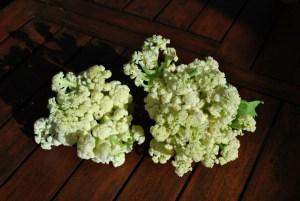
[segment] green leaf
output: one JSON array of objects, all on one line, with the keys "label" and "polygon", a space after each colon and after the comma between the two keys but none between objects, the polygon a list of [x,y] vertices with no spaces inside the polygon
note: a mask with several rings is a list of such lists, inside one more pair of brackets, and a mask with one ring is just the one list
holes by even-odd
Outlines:
[{"label": "green leaf", "polygon": [[263,102],[261,101],[255,100],[257,101],[251,101],[249,102],[245,100],[242,100],[239,106],[238,111],[238,116],[244,116],[249,115],[253,117],[255,117],[257,114],[255,110],[256,108],[259,104],[263,104]]},{"label": "green leaf", "polygon": [[259,104],[263,104],[263,102],[261,101],[255,100],[257,101],[251,101],[249,102],[245,100],[242,100],[240,103],[238,110],[238,112],[235,120],[232,122],[231,127],[231,128],[238,129],[242,129],[242,125],[240,123],[238,119],[243,116],[251,115],[249,116],[254,117],[257,115],[257,114],[255,110],[256,108]]},{"label": "green leaf", "polygon": [[235,119],[230,126],[231,128],[236,129],[241,129],[242,128],[240,124],[237,119]]}]

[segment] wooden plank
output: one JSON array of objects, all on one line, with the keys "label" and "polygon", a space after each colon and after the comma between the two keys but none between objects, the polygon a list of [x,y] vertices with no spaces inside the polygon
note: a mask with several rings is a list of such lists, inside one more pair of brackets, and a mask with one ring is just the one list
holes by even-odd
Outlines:
[{"label": "wooden plank", "polygon": [[170,4],[166,7],[158,17],[157,20],[158,21],[164,24],[173,26],[182,29],[187,29],[195,18],[198,16],[199,12],[203,9],[206,4],[207,0],[202,1],[196,0],[172,0]]},{"label": "wooden plank", "polygon": [[[46,19],[50,19],[56,23],[63,24],[74,29],[102,39],[108,41],[119,44],[126,47],[139,47],[142,43],[145,38],[145,36],[128,31],[122,28],[98,21],[84,18],[83,16],[75,14],[71,12],[65,12],[58,8],[51,7],[40,4],[41,8],[44,12],[37,13],[40,17]],[[98,8],[103,8],[102,6]]]},{"label": "wooden plank", "polygon": [[56,196],[55,201],[74,200],[105,201],[113,199],[124,183],[142,156],[132,152],[126,156],[126,162],[121,166],[115,169],[111,164],[109,165],[98,164],[90,161],[84,161],[83,163],[72,177],[66,184],[62,189],[60,193]]},{"label": "wooden plank", "polygon": [[150,158],[146,156],[139,167],[134,173],[132,177],[129,181],[125,186],[123,190],[117,198],[118,201],[125,201],[129,200],[133,201],[144,200],[161,200],[159,201],[168,200],[175,200],[182,187],[187,179],[189,174],[187,174],[183,177],[179,177],[175,174],[173,166],[169,163],[163,165],[161,164],[154,164]]},{"label": "wooden plank", "polygon": [[75,168],[79,161],[76,154],[76,150],[71,147],[58,147],[50,151],[43,150],[39,148],[31,156],[21,167],[16,173],[0,190],[0,196],[2,200],[19,201],[43,201],[50,200],[54,195],[61,185],[69,176]]},{"label": "wooden plank", "polygon": [[300,200],[299,181],[300,175],[299,171],[300,167],[299,159],[300,155],[299,145],[300,147],[300,138],[299,134],[300,130],[300,110],[299,106],[285,104],[279,115],[275,125],[270,132],[268,140],[264,148],[254,172],[244,194],[243,201],[257,200],[258,201],[264,201],[283,200],[296,201]]},{"label": "wooden plank", "polygon": [[47,40],[56,32],[60,29],[60,26],[56,24],[37,19],[34,19],[20,29],[16,31],[11,33],[9,38],[6,39],[0,46],[0,79],[7,73],[11,71],[27,57],[38,47],[44,43]]},{"label": "wooden plank", "polygon": [[20,111],[16,113],[12,119],[0,129],[0,187],[15,170],[35,148],[36,146],[33,140],[33,135],[32,126],[35,120],[42,116],[46,116],[48,112],[46,107],[50,94],[50,86],[42,90],[27,104]]},{"label": "wooden plank", "polygon": [[[51,87],[47,85],[47,87],[42,88],[34,97],[32,101],[25,106],[21,111],[14,115],[14,118],[9,121],[3,128],[4,131],[0,130],[0,140],[10,143],[5,143],[0,146],[0,171],[0,180],[0,186],[8,177],[19,165],[36,146],[32,141],[27,135],[32,139],[32,125],[36,119],[42,116],[47,116],[47,111],[46,107],[47,103],[47,100],[51,93],[50,91]],[[93,40],[91,44],[84,47],[80,54],[77,55],[76,59],[71,62],[72,64],[81,65],[86,61],[90,62],[91,57],[85,57],[86,54],[81,53],[92,53],[91,51],[84,51],[85,48],[90,48],[92,43],[93,45],[93,57],[99,58],[96,53],[107,51],[105,60],[103,58],[105,54],[102,54],[102,58],[95,61],[105,61],[111,63],[115,59],[118,54],[116,53],[113,55],[107,55],[112,52],[108,49],[108,45],[105,46],[97,40]],[[68,65],[70,70],[79,70],[78,66],[72,65]],[[122,47],[115,46],[116,52],[121,51]],[[16,144],[20,144],[22,146],[12,146]],[[9,159],[13,157],[13,160]]]},{"label": "wooden plank", "polygon": [[137,0],[132,0],[129,5],[125,8],[125,11],[139,16],[144,17],[148,19],[152,19],[166,6],[169,1],[170,0],[155,0],[157,1],[145,0],[141,1]]},{"label": "wooden plank", "polygon": [[220,68],[226,75],[226,76],[229,81],[237,86],[243,87],[249,89],[255,90],[256,91],[270,96],[275,97],[292,102],[298,104],[300,101],[300,87],[298,86],[283,82],[264,76],[258,74],[251,71],[245,71],[233,65],[223,64]]},{"label": "wooden plank", "polygon": [[227,34],[224,40],[218,50],[216,56],[225,62],[233,65],[238,68],[245,69],[249,69],[253,63],[259,50],[267,35],[274,21],[279,10],[278,2],[271,0],[263,0],[259,2],[259,7],[257,1],[253,0],[249,0],[242,12]]},{"label": "wooden plank", "polygon": [[11,31],[15,31],[16,30],[32,18],[34,12],[35,6],[34,1],[32,0],[25,1],[23,0],[15,0],[9,5],[3,9],[0,13],[0,28],[1,26],[0,33],[0,42],[8,36]]},{"label": "wooden plank", "polygon": [[300,73],[295,69],[299,69],[300,56],[299,52],[300,52],[300,5],[299,4],[285,8],[285,9],[280,17],[279,21],[272,30],[272,32],[254,65],[253,70],[258,73],[262,73],[262,74],[293,83],[300,84],[300,78],[299,80]]},{"label": "wooden plank", "polygon": [[94,2],[107,6],[113,8],[117,9],[121,9],[125,7],[128,3],[129,2],[131,1],[129,0],[94,0]]},{"label": "wooden plank", "polygon": [[200,14],[192,25],[190,29],[191,32],[213,39],[217,41],[221,41],[230,27],[233,22],[235,18],[238,14],[246,0],[234,0],[230,1],[222,0],[211,0],[208,4]]},{"label": "wooden plank", "polygon": [[[19,85],[15,84],[13,89],[7,90],[7,88],[0,84],[0,89],[7,94],[12,97],[12,100],[20,101],[19,99],[23,100],[23,102],[16,102],[13,106],[6,102],[3,105],[0,115],[4,122],[4,119],[8,119],[21,104],[27,99],[31,97],[33,93],[40,89],[51,77],[55,73],[78,51],[80,47],[84,45],[90,38],[89,37],[67,29],[63,29],[52,39],[46,43],[42,50],[28,63],[32,65],[33,70],[28,75],[24,72],[27,66],[23,66],[24,70],[17,71],[21,74],[14,73],[11,77],[15,79],[14,75],[19,76],[27,76],[25,81],[30,82],[25,84],[19,81],[13,81],[21,84]],[[2,143],[0,147],[0,162],[0,184],[2,184],[8,177],[21,163],[35,147],[35,144],[28,137],[32,138],[32,126],[34,121],[43,114],[47,115],[46,111],[47,99],[50,93],[50,87],[49,85],[46,91],[44,87],[34,97],[34,99],[18,112],[14,116],[0,131],[0,140],[9,143]],[[54,59],[49,55],[61,55]],[[40,66],[46,67],[46,69],[37,69],[42,67]],[[36,79],[35,76],[40,76],[40,79]],[[7,96],[2,96],[4,101]],[[64,53],[59,52],[63,49]],[[44,74],[40,73],[42,70]],[[15,146],[17,144],[20,146]],[[57,52],[56,54],[52,53]]]},{"label": "wooden plank", "polygon": [[[91,33],[107,40],[112,41],[123,46],[128,47],[133,49],[140,48],[145,37],[141,35],[124,30],[104,23],[100,23],[97,21],[89,19],[85,19],[84,17],[68,12],[61,11],[61,9],[51,8],[41,5],[40,6],[44,13],[39,13],[39,16],[44,15],[56,21],[56,22],[63,23],[86,32]],[[223,62],[225,63],[221,63],[221,68],[226,74],[230,81],[236,85],[250,89],[272,96],[286,100],[296,103],[300,102],[299,86],[297,86],[275,80],[265,76],[259,75],[251,71],[246,71],[241,69],[230,63]],[[184,43],[185,38],[174,38],[171,43],[177,47],[182,47],[186,50],[192,51],[189,45],[179,45]],[[207,51],[196,51],[199,55],[207,54]],[[69,1],[66,0],[60,3],[65,3]],[[224,59],[219,59],[220,62]],[[82,7],[85,5],[79,5]]]},{"label": "wooden plank", "polygon": [[[34,147],[34,142],[27,136],[20,132],[22,128],[17,122],[9,121],[6,126],[0,130],[1,134],[0,137],[1,141],[0,148],[0,172],[0,186],[4,185],[3,184],[8,178],[12,173],[29,154],[33,151]],[[13,132],[19,133],[17,134],[19,138],[17,138],[13,136]],[[23,154],[19,154],[20,152],[19,150],[24,150],[24,152],[21,152]]]},{"label": "wooden plank", "polygon": [[74,31],[63,29],[49,41],[27,61],[8,76],[4,78],[0,85],[0,106],[1,110],[0,117],[0,124],[6,121],[12,114],[16,110],[29,98],[33,95],[33,93],[49,80],[53,74],[59,70],[59,66],[64,64],[66,62],[75,54],[77,50],[89,40],[89,37]]},{"label": "wooden plank", "polygon": [[264,140],[273,121],[274,117],[280,103],[274,99],[243,89],[241,91],[241,95],[244,99],[251,100],[263,100],[265,104],[260,106],[258,110],[257,129],[255,133],[248,134],[239,138],[241,143],[239,151],[239,157],[238,159],[223,166],[215,166],[214,168],[210,169],[200,165],[196,169],[188,185],[179,200],[187,200],[191,201],[196,200],[225,201],[234,200],[238,200],[241,193],[249,175],[252,167],[261,148]]},{"label": "wooden plank", "polygon": [[[98,36],[102,31],[107,36],[105,37],[112,35],[111,30],[109,34],[106,29],[110,26],[110,28],[119,32],[118,37],[113,39],[118,42],[122,39],[121,43],[127,46],[136,48],[144,40],[145,36],[149,36],[154,34],[161,34],[166,37],[171,39],[173,44],[200,54],[213,54],[218,45],[216,42],[204,39],[176,28],[168,27],[158,23],[153,22],[117,11],[113,11],[110,9],[103,7],[98,7],[93,4],[79,0],[47,0],[48,3],[64,9],[72,11],[80,15],[87,16],[96,20],[85,19],[81,16],[71,13],[62,11],[61,9],[51,7],[41,4],[40,5],[38,10],[43,10],[37,15],[41,15],[54,18],[62,22],[70,24],[70,21],[77,21],[71,24],[75,26],[82,23],[81,30],[89,30],[90,34],[97,32]],[[129,34],[133,35],[137,32],[144,35],[138,44],[131,41],[127,43],[127,38],[122,38]],[[117,27],[101,23],[101,21],[117,25]],[[131,30],[132,32],[127,32],[124,29]],[[133,37],[141,38],[137,34]],[[101,29],[102,26],[107,28],[105,29]],[[120,27],[125,28],[120,30]]]}]

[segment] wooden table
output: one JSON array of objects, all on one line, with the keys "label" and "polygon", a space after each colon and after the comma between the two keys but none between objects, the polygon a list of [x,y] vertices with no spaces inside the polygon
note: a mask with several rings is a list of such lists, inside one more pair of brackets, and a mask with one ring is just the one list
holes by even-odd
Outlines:
[{"label": "wooden table", "polygon": [[[218,201],[228,200],[235,201],[300,201],[300,78],[300,5],[285,6],[271,0],[234,0],[230,1],[214,0],[146,0],[142,1],[134,0],[43,0],[16,0],[0,12],[0,168],[0,201],[47,201],[51,200],[68,201],[106,200],[143,201],[177,200]],[[139,48],[146,37],[155,33],[170,38],[177,49],[181,62],[188,62],[197,57],[212,55],[220,61],[221,70],[225,72],[229,81],[237,86],[243,98],[264,100],[265,104],[259,108],[256,132],[240,138],[241,142],[239,159],[223,167],[205,168],[200,164],[195,164],[193,171],[180,178],[176,176],[171,165],[157,165],[152,163],[145,148],[139,148],[129,154],[124,165],[116,169],[109,165],[103,165],[77,159],[75,147],[58,147],[50,151],[41,150],[33,140],[32,123],[39,117],[47,114],[46,101],[51,94],[49,85],[51,77],[60,70],[71,70],[77,72],[93,64],[103,64],[113,71],[117,78],[122,79],[122,67],[134,49]],[[139,121],[146,121],[145,114]]]}]

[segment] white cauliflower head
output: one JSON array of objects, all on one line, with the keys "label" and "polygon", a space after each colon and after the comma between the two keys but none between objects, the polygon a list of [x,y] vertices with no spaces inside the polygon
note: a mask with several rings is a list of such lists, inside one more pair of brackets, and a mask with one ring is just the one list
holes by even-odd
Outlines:
[{"label": "white cauliflower head", "polygon": [[111,78],[111,72],[102,66],[93,66],[76,76],[71,72],[65,74],[61,72],[54,76],[52,80],[52,90],[57,93],[56,97],[49,99],[48,106],[50,113],[48,118],[41,118],[36,121],[34,125],[35,141],[40,144],[43,149],[51,149],[52,146],[65,145],[77,145],[78,157],[85,159],[90,159],[98,163],[111,163],[115,166],[119,166],[123,164],[125,160],[125,154],[131,151],[134,143],[141,144],[145,140],[142,127],[135,125],[131,126],[132,117],[128,112],[127,108],[132,101],[129,88],[118,81],[107,82],[106,79]]},{"label": "white cauliflower head", "polygon": [[211,167],[215,164],[224,164],[237,158],[238,156],[239,141],[237,137],[243,134],[243,130],[254,132],[255,128],[255,121],[252,115],[246,113],[242,115],[239,111],[241,104],[241,99],[237,90],[234,86],[228,84],[225,78],[225,74],[219,70],[218,62],[211,57],[202,60],[196,59],[189,64],[176,65],[177,58],[175,49],[167,47],[170,41],[159,36],[154,36],[146,40],[142,49],[134,53],[130,62],[124,66],[124,73],[135,79],[136,86],[142,86],[148,93],[145,99],[145,107],[151,119],[155,120],[155,124],[150,129],[153,138],[150,144],[149,153],[155,163],[165,163],[171,159],[176,173],[181,176],[192,169],[192,162],[201,162],[207,167]]}]

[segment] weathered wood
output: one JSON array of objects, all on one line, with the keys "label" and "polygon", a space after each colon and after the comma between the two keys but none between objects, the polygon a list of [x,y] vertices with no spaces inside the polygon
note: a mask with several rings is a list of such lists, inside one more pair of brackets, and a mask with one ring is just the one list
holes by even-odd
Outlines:
[{"label": "weathered wood", "polygon": [[45,201],[49,200],[53,197],[55,193],[74,170],[76,166],[79,162],[75,149],[71,147],[58,147],[50,151],[38,148],[24,164],[20,168],[13,176],[0,190],[0,196],[2,200],[13,201]]},{"label": "weathered wood", "polygon": [[108,41],[119,44],[126,47],[134,47],[138,48],[145,38],[145,36],[128,31],[116,26],[113,26],[107,23],[104,23],[100,21],[85,18],[79,15],[69,12],[65,12],[60,9],[54,8],[49,7],[44,5],[40,5],[40,8],[44,11],[38,13],[39,16],[46,19],[50,19],[56,23],[63,24],[74,29],[96,37]]},{"label": "weathered wood", "polygon": [[298,86],[279,81],[271,78],[254,73],[250,71],[245,71],[238,68],[232,65],[226,64],[221,65],[221,70],[225,72],[226,76],[229,81],[237,86],[243,87],[249,89],[281,99],[295,103],[299,103],[300,99],[300,87]]},{"label": "weathered wood", "polygon": [[281,80],[287,81],[291,83],[296,83],[300,85],[300,73],[295,70],[300,68],[300,27],[300,4],[288,7],[283,11],[279,21],[272,30],[270,37],[267,40],[261,52],[261,53],[257,59],[253,68],[255,72],[270,76],[275,78]]},{"label": "weathered wood", "polygon": [[107,6],[112,8],[121,9],[125,7],[123,6],[126,6],[130,0],[94,0],[94,2]]},{"label": "weathered wood", "polygon": [[257,1],[253,0],[249,0],[237,20],[233,25],[227,34],[224,40],[220,46],[216,54],[219,59],[223,61],[231,64],[235,67],[243,69],[249,69],[253,63],[271,27],[275,20],[279,10],[278,2],[271,0],[264,0],[260,1],[258,6]]},{"label": "weathered wood", "polygon": [[[24,131],[24,125],[31,128],[32,124],[38,117],[42,116],[41,111],[46,111],[46,103],[50,93],[50,86],[47,86],[47,89],[43,89],[39,91],[39,92],[29,104],[24,107],[21,111],[17,113],[11,121],[3,127],[3,131],[0,131],[0,138],[3,142],[7,141],[11,143],[6,143],[0,146],[1,153],[0,157],[0,161],[3,161],[0,166],[1,171],[0,176],[0,185],[22,161],[35,147],[32,143],[32,141],[28,138],[24,136],[27,135],[21,132],[29,132],[28,135],[32,137],[31,130],[32,129]],[[68,70],[79,71],[83,70],[91,65],[98,64],[110,64],[124,49],[118,46],[109,46],[108,43],[101,43],[97,40],[93,40],[92,42],[85,46],[79,55],[73,60],[68,65]],[[54,43],[46,42],[46,46],[53,49],[58,48]],[[72,34],[76,40],[82,40],[79,35]],[[58,33],[58,35],[67,35],[71,31],[65,31],[67,32]],[[4,163],[4,161],[8,161],[10,157],[14,159],[9,161],[9,163]],[[87,62],[93,62],[86,66],[82,67]],[[102,53],[102,57],[97,57],[98,53]],[[15,144],[20,144],[20,146],[12,146]],[[15,131],[10,129],[15,128]]]},{"label": "weathered wood", "polygon": [[239,137],[241,144],[239,150],[239,157],[238,159],[223,166],[216,166],[212,169],[206,168],[200,164],[197,168],[188,185],[179,200],[189,200],[187,201],[198,200],[223,201],[231,201],[238,200],[239,196],[242,191],[258,154],[275,116],[276,111],[278,110],[279,102],[274,99],[246,90],[242,89],[241,94],[242,97],[247,100],[260,100],[264,101],[264,105],[259,106],[257,122],[257,129],[255,133],[247,134],[245,136]]},{"label": "weathered wood", "polygon": [[202,10],[206,4],[207,0],[202,1],[196,0],[172,0],[170,4],[164,9],[162,13],[158,16],[157,21],[158,21],[167,25],[175,26],[175,27],[183,29],[187,29],[193,21],[198,15]]},{"label": "weathered wood", "polygon": [[29,98],[33,95],[36,90],[37,90],[50,79],[52,75],[58,71],[60,67],[68,61],[76,52],[76,51],[88,41],[90,37],[70,30],[64,29],[57,34],[40,49],[32,55],[33,56],[24,63],[12,73],[4,78],[0,85],[0,106],[1,110],[0,117],[0,125],[4,122]]},{"label": "weathered wood", "polygon": [[129,200],[133,201],[146,200],[161,200],[159,201],[168,200],[175,200],[177,196],[185,182],[188,176],[188,174],[181,178],[177,176],[174,172],[173,166],[169,163],[163,165],[161,164],[154,164],[150,158],[146,156],[139,167],[134,173],[132,177],[126,185],[124,189],[120,194],[117,200],[121,201],[125,201]]},{"label": "weathered wood", "polygon": [[[31,126],[36,119],[40,116],[40,110],[46,110],[45,104],[46,100],[49,96],[49,94],[44,94],[43,91],[49,92],[50,87],[48,85],[47,90],[42,90],[37,94],[32,102],[34,103],[38,102],[38,105],[34,104],[30,104],[25,107],[19,114],[15,115],[15,119],[11,120],[9,124],[6,124],[4,128],[5,128],[10,135],[6,136],[7,133],[2,133],[1,137],[3,137],[4,141],[10,141],[16,144],[20,144],[24,143],[27,147],[20,147],[3,144],[3,147],[0,147],[3,151],[3,158],[1,154],[0,160],[7,161],[9,157],[15,157],[14,161],[8,164],[3,164],[3,168],[7,172],[1,172],[1,178],[5,179],[11,172],[26,156],[36,145],[26,138],[24,139],[18,135],[21,135],[25,136],[24,132],[16,130],[12,132],[10,129],[11,127],[6,128],[6,126],[11,124],[18,128],[19,122],[28,124]],[[85,62],[91,62],[90,57],[86,57],[86,54],[92,54],[93,57],[97,53],[102,53],[102,58],[98,58],[98,60],[91,60],[94,61],[98,64],[104,64],[100,62],[105,62],[111,64],[116,58],[124,49],[118,46],[114,45],[114,48],[108,45],[108,43],[104,43],[98,40],[92,40],[89,44],[82,49],[81,53],[76,56],[76,62],[70,62],[74,64],[81,65]],[[65,150],[59,152],[58,159],[52,161],[58,167],[60,166],[59,158],[67,156],[69,151]],[[62,184],[64,180],[57,180],[53,182],[51,188],[56,190]],[[77,158],[75,163],[68,161],[75,167],[69,166],[71,172],[76,167],[79,162]],[[53,193],[47,197],[43,198],[43,201],[50,199],[56,191],[53,190]],[[47,45],[48,48],[57,48],[55,44],[51,42],[51,44]],[[74,70],[74,68],[78,70],[78,66],[70,65],[68,69]],[[21,192],[20,195],[15,195],[14,199],[18,200],[23,196]],[[29,186],[31,181],[34,188],[39,188],[34,184],[37,182],[29,180]],[[31,168],[34,169],[39,167],[34,163]],[[123,176],[123,180],[127,179],[125,173]],[[122,183],[122,180],[118,181],[121,188]],[[38,196],[43,193],[41,191],[39,195],[34,194],[31,196]],[[46,170],[43,166],[41,172],[46,171]],[[113,49],[114,53],[109,50],[109,48]],[[30,115],[29,112],[33,112],[31,111],[36,111]],[[34,157],[35,151],[33,155],[29,160]],[[78,39],[81,37],[73,36]],[[11,152],[14,151],[12,154],[6,154]],[[26,166],[27,161],[22,167]],[[123,169],[122,174],[124,171],[129,169]],[[118,177],[122,178],[121,176],[116,175],[118,179]],[[32,132],[31,128],[30,130],[26,132]],[[68,171],[64,174],[70,174]],[[112,178],[114,178],[109,175],[106,175]],[[8,182],[5,186],[10,184]],[[17,188],[19,192],[22,191]],[[28,123],[28,117],[30,120]],[[104,173],[101,170],[100,173]],[[48,180],[44,180],[45,183]],[[114,196],[113,192],[111,196]],[[41,200],[38,197],[37,200]],[[18,184],[13,184],[19,186]],[[135,157],[132,158],[135,160]],[[55,165],[53,164],[53,168]],[[115,182],[115,180],[111,182]]]},{"label": "weathered wood", "polygon": [[[150,36],[154,34],[162,34],[163,36],[171,39],[173,44],[200,54],[213,54],[218,45],[216,42],[204,39],[175,28],[169,27],[124,13],[102,7],[98,7],[88,2],[83,2],[80,0],[47,0],[50,4],[58,6],[66,10],[72,11],[80,15],[67,12],[63,12],[61,9],[55,8],[50,8],[45,5],[40,5],[39,10],[44,11],[38,14],[41,15],[52,18],[54,17],[61,22],[67,23],[67,21],[78,21],[74,24],[73,22],[72,25],[84,24],[80,28],[83,30],[88,29],[90,34],[101,34],[103,31],[103,35],[110,36],[110,35],[106,29],[101,29],[102,26],[110,27],[114,30],[118,30],[119,32],[118,36],[114,39],[117,43],[120,39],[124,39],[121,44],[130,44],[125,46],[131,47],[136,44],[129,40],[126,34],[134,35],[137,32],[144,35],[139,44],[145,39],[145,36]],[[117,27],[103,24],[101,21],[117,25]],[[83,16],[87,16],[94,19],[86,21]],[[125,31],[124,28],[133,32]],[[135,37],[139,38],[136,34]]]},{"label": "weathered wood", "polygon": [[73,201],[78,200],[101,201],[113,200],[113,199],[129,176],[142,156],[132,152],[126,158],[125,164],[120,167],[115,168],[111,165],[98,164],[90,161],[84,161],[72,177],[66,184],[62,189],[60,193],[56,196],[55,201],[60,201],[71,200]]},{"label": "weathered wood", "polygon": [[[112,26],[108,24],[103,24],[93,20],[87,19],[81,16],[67,12],[64,12],[59,9],[51,8],[44,8],[43,11],[45,12],[38,14],[40,15],[44,14],[53,19],[57,22],[66,24],[75,28],[83,30],[86,32],[92,32],[93,34],[105,39],[119,44],[123,46],[135,49],[136,48],[140,48],[145,37],[141,35],[124,30],[117,27]],[[300,88],[297,86],[275,80],[265,76],[263,76],[253,72],[243,70],[230,63],[220,62],[222,71],[224,71],[229,79],[229,81],[239,86],[258,91],[259,92],[296,103],[300,100],[300,96],[299,92]],[[173,39],[171,45],[173,45],[186,48],[188,46],[182,46],[178,45],[177,39]],[[198,53],[202,56],[206,51]],[[94,24],[93,26],[89,26],[90,24]],[[219,59],[219,61],[223,61],[223,59]],[[184,38],[179,39],[184,41]]]},{"label": "weathered wood", "polygon": [[263,149],[263,152],[259,159],[253,175],[246,189],[242,201],[250,201],[254,200],[259,201],[287,200],[292,201],[296,201],[300,200],[299,182],[300,176],[299,170],[300,168],[300,161],[299,163],[300,151],[299,147],[300,145],[300,110],[299,106],[285,104],[279,115],[275,125],[269,134],[267,142]]},{"label": "weathered wood", "polygon": [[192,25],[190,29],[192,32],[218,41],[221,41],[233,22],[236,16],[237,16],[245,1],[246,0],[234,0],[230,1],[222,0],[211,0],[208,4],[203,10]]},{"label": "weathered wood", "polygon": [[10,32],[17,30],[20,27],[32,18],[35,10],[35,5],[36,5],[33,0],[23,1],[25,0],[14,0],[10,5],[3,9],[0,13],[0,42],[8,36]]},{"label": "weathered wood", "polygon": [[0,185],[2,185],[15,170],[37,146],[33,140],[33,124],[35,120],[43,116],[46,116],[48,112],[46,107],[47,103],[47,100],[50,95],[50,86],[47,87],[49,88],[39,91],[35,97],[28,103],[18,112],[14,116],[11,120],[6,123],[0,130]]},{"label": "weathered wood", "polygon": [[148,19],[153,19],[164,7],[169,1],[170,0],[155,0],[157,1],[145,0],[141,1],[137,0],[132,0],[129,5],[125,8],[126,11],[139,16],[144,17]]},{"label": "weathered wood", "polygon": [[[8,95],[2,98],[6,101],[8,96],[15,97],[12,101],[16,101],[13,106],[9,104],[12,102],[6,102],[3,107],[5,111],[1,110],[0,116],[4,119],[8,119],[14,112],[25,100],[29,98],[47,82],[54,73],[58,71],[60,67],[65,64],[78,49],[78,48],[86,43],[91,38],[89,37],[70,30],[64,29],[55,35],[53,39],[47,41],[43,47],[42,51],[32,58],[30,63],[37,72],[32,71],[28,74],[24,73],[24,71],[15,71],[10,79],[24,76],[25,74],[27,76],[25,81],[29,82],[27,85],[19,81],[14,81],[23,85],[19,85],[15,84],[13,89],[7,90],[7,87],[1,88],[4,85],[0,85],[0,89]],[[14,116],[0,131],[1,135],[0,140],[8,143],[1,143],[0,150],[1,153],[0,158],[0,183],[1,185],[8,177],[21,163],[35,147],[35,145],[32,141],[32,126],[35,120],[41,116],[41,114],[47,114],[46,110],[47,100],[50,94],[50,86],[47,86],[47,89],[43,88],[35,95],[33,100],[28,103],[18,112]],[[41,66],[48,67],[49,69],[42,70],[37,71],[38,68],[42,68]],[[37,80],[34,76],[42,76],[41,80]],[[63,47],[62,43],[67,43],[69,47]],[[53,54],[56,50],[59,55]],[[64,53],[58,52],[63,49]],[[43,70],[44,74],[38,73]],[[25,71],[27,66],[23,66]]]},{"label": "weathered wood", "polygon": [[0,147],[0,187],[13,172],[21,163],[33,150],[35,146],[33,140],[29,138],[22,132],[22,127],[16,120],[10,120],[4,127],[0,129],[0,141],[1,139]]},{"label": "weathered wood", "polygon": [[56,32],[60,29],[59,25],[37,19],[34,19],[28,23],[20,29],[11,33],[10,32],[10,37],[5,40],[0,46],[0,79],[9,72],[16,68],[18,64],[19,64],[35,50],[47,40]]}]

